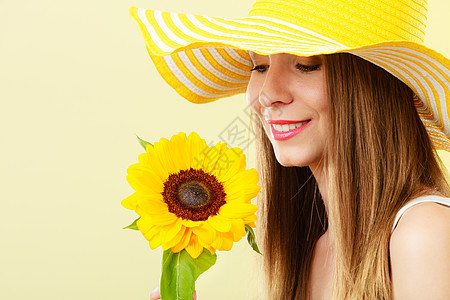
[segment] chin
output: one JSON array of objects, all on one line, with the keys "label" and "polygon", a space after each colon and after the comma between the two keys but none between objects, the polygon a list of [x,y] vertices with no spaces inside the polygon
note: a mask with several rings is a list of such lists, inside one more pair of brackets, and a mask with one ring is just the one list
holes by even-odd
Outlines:
[{"label": "chin", "polygon": [[294,166],[299,167],[303,167],[313,165],[319,163],[322,159],[322,152],[313,151],[317,149],[280,149],[274,148],[275,157],[280,164],[285,167],[292,167]]},{"label": "chin", "polygon": [[275,153],[277,160],[282,166],[287,167],[291,167],[295,166],[299,167],[308,166],[309,164],[307,159],[298,157],[291,155],[290,155]]}]

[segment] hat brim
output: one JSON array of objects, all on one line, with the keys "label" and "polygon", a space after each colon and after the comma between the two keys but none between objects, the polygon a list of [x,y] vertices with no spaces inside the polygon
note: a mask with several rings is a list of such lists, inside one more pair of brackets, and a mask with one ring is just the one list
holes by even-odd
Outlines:
[{"label": "hat brim", "polygon": [[407,84],[420,98],[415,104],[418,112],[436,148],[450,150],[450,126],[449,121],[450,87],[450,61],[439,53],[421,44],[407,41],[391,41],[355,47],[347,46],[304,28],[279,20],[263,17],[248,17],[233,19],[160,11],[131,7],[130,14],[137,22],[145,41],[148,52],[159,73],[169,85],[188,101],[199,104],[212,102],[221,98],[245,92],[253,65],[248,50],[263,55],[286,53],[303,56],[348,52],[363,58],[381,67]]}]

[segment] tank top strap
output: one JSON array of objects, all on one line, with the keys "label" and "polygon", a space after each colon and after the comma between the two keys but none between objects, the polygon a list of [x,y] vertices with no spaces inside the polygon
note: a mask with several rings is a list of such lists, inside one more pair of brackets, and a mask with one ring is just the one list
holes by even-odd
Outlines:
[{"label": "tank top strap", "polygon": [[426,195],[411,200],[404,205],[397,213],[391,230],[391,235],[397,225],[398,222],[404,212],[409,208],[417,204],[425,202],[436,202],[447,206],[450,207],[450,198],[434,195]]}]

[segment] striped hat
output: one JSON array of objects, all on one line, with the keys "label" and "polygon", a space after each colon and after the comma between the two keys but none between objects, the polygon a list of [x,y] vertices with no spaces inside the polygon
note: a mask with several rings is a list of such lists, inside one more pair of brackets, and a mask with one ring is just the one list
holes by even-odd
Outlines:
[{"label": "striped hat", "polygon": [[347,52],[363,58],[383,68],[404,82],[416,93],[415,106],[436,148],[450,151],[450,60],[424,45],[427,11],[427,0],[418,0],[257,0],[246,17],[233,19],[160,11],[131,7],[130,14],[138,23],[149,54],[161,76],[184,98],[194,103],[208,103],[224,97],[246,92],[247,86],[253,65],[248,50],[263,55],[278,53],[288,53],[301,56]]}]

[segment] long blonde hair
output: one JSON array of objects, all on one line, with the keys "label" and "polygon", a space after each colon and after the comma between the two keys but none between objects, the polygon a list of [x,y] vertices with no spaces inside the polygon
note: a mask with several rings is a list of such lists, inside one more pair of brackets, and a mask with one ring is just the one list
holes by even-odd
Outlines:
[{"label": "long blonde hair", "polygon": [[327,215],[315,180],[308,167],[283,167],[276,160],[272,146],[260,122],[256,122],[258,169],[261,176],[262,192],[258,200],[262,216],[264,265],[269,299],[309,299],[308,284],[314,250],[317,241],[331,224],[336,259],[334,272],[333,299],[392,299],[391,288],[389,250],[390,231],[396,213],[408,200],[421,194],[436,192],[449,196],[449,188],[442,170],[443,165],[437,156],[413,103],[414,93],[408,86],[381,68],[356,56],[345,53],[325,55],[325,65],[331,121],[331,136],[324,159],[329,181],[329,202]]}]

